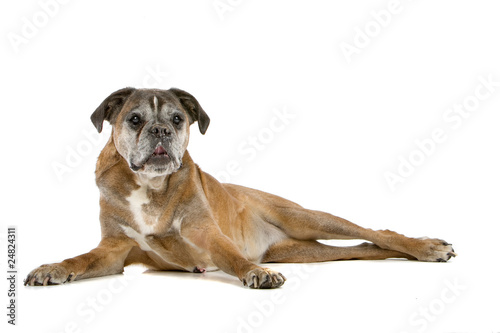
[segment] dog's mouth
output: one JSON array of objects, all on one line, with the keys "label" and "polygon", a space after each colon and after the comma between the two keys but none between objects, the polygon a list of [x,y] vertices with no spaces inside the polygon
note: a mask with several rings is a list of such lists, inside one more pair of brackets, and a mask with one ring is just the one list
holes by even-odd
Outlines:
[{"label": "dog's mouth", "polygon": [[171,159],[168,153],[164,147],[161,145],[159,143],[153,152],[149,157],[144,164],[150,164],[158,166],[163,165],[169,162]]},{"label": "dog's mouth", "polygon": [[159,145],[158,146],[154,151],[150,157],[151,160],[151,158],[164,157],[169,157],[168,153],[167,152],[163,147],[164,146]]},{"label": "dog's mouth", "polygon": [[142,169],[147,165],[151,165],[155,168],[160,168],[165,165],[171,161],[171,158],[165,148],[160,144],[159,143],[153,152],[149,157],[147,157],[145,161],[139,165],[137,165],[133,163],[130,164],[130,168],[135,171],[138,171]]}]

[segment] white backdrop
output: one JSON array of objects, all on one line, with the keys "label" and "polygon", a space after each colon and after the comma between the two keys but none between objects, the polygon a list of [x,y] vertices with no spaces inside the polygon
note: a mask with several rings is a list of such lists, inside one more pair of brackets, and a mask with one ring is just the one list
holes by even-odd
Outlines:
[{"label": "white backdrop", "polygon": [[[499,229],[499,199],[500,47],[498,41],[500,5],[495,1],[257,1],[229,0],[181,1],[113,1],[26,0],[1,4],[2,150],[1,275],[7,275],[7,226],[17,226],[17,280],[16,327],[7,323],[9,282],[2,277],[2,326],[13,332],[104,332],[126,329],[195,332],[257,332],[315,330],[319,332],[491,332],[500,330],[496,246]],[[271,265],[287,275],[289,281],[278,291],[245,290],[236,279],[219,272],[201,275],[172,273],[142,273],[142,268],[127,269],[124,275],[46,288],[22,287],[22,280],[32,268],[87,252],[100,241],[98,194],[93,175],[96,159],[110,132],[109,126],[98,136],[88,117],[111,92],[126,86],[183,89],[195,95],[212,120],[206,136],[193,129],[189,150],[194,159],[204,170],[224,180],[264,190],[294,200],[305,207],[327,211],[372,229],[392,229],[410,236],[440,237],[454,244],[458,257],[446,264],[409,262],[396,260],[344,262],[304,265]]]}]

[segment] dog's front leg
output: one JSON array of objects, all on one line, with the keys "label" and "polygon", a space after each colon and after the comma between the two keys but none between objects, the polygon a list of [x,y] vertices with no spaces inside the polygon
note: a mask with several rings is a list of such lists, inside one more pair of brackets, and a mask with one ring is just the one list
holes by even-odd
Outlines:
[{"label": "dog's front leg", "polygon": [[261,267],[247,260],[241,253],[237,246],[233,243],[231,239],[224,235],[216,225],[212,225],[200,227],[193,226],[182,230],[182,236],[186,238],[192,243],[201,248],[209,252],[211,260],[218,268],[227,273],[238,277],[243,284],[251,288],[260,289],[278,288],[283,285],[286,279],[283,275],[270,269]]},{"label": "dog's front leg", "polygon": [[107,275],[115,274],[123,272],[124,262],[129,252],[134,245],[134,242],[127,238],[103,238],[96,248],[85,254],[69,259],[67,259],[59,263],[43,265],[30,272],[23,284],[32,286],[37,285],[47,285],[60,284],[82,279]]}]

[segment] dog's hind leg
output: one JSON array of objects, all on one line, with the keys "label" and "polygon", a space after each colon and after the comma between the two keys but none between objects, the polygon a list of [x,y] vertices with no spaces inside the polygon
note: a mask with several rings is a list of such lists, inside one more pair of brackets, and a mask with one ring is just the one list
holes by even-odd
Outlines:
[{"label": "dog's hind leg", "polygon": [[274,225],[280,229],[291,238],[299,240],[336,239],[361,239],[369,241],[373,243],[382,249],[395,251],[405,253],[422,261],[434,261],[443,262],[448,260],[456,255],[451,245],[441,239],[419,238],[411,238],[389,230],[375,230],[364,228],[344,219],[324,212],[318,211],[308,210],[294,204],[289,204],[286,200],[275,199],[274,207],[267,212],[264,218],[270,223]]},{"label": "dog's hind leg", "polygon": [[352,260],[356,259],[365,260],[380,260],[390,258],[404,258],[412,260],[416,260],[416,258],[405,253],[396,251],[383,249],[372,243],[365,243],[354,246],[340,247],[326,245],[313,240],[309,241],[305,240],[287,239],[270,246],[264,255],[261,261],[266,262],[291,263],[298,263],[319,262],[341,260]]}]

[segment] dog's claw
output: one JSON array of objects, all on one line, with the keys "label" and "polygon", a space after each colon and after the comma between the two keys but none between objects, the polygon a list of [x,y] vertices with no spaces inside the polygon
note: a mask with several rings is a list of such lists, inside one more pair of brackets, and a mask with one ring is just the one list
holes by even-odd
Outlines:
[{"label": "dog's claw", "polygon": [[67,281],[62,282],[65,283],[74,281],[75,277],[76,279],[76,274],[73,272],[71,272],[66,280]]},{"label": "dog's claw", "polygon": [[434,262],[445,262],[456,256],[453,248],[450,243],[441,239],[434,239],[425,237],[418,239],[420,247],[419,252],[414,255],[417,259],[421,261]]},{"label": "dog's claw", "polygon": [[25,281],[24,280],[25,285],[34,286],[41,286],[56,285],[74,281],[77,276],[74,272],[67,269],[61,264],[50,264],[48,265],[43,265],[35,269],[29,273]]},{"label": "dog's claw", "polygon": [[252,280],[253,280],[252,284],[250,285],[253,286],[253,288],[258,288],[258,277],[256,276],[254,276]]},{"label": "dog's claw", "polygon": [[242,280],[244,286],[247,286],[254,289],[268,289],[281,287],[287,279],[281,274],[270,269],[259,267],[248,272]]},{"label": "dog's claw", "polygon": [[49,282],[50,278],[50,276],[47,276],[43,281],[42,285],[45,286],[47,286]]}]

